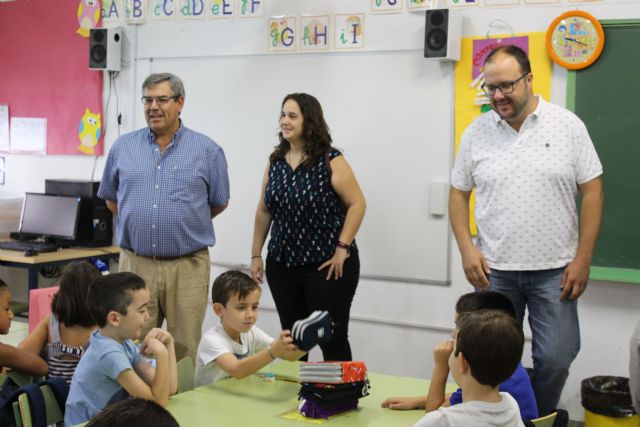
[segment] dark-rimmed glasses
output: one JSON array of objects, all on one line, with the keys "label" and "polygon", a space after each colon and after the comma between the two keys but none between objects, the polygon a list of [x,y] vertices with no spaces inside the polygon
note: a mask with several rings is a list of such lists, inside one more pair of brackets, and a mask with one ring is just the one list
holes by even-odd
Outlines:
[{"label": "dark-rimmed glasses", "polygon": [[145,96],[141,97],[141,101],[143,105],[148,106],[152,105],[154,101],[159,105],[165,105],[172,99],[176,100],[180,97],[176,95],[173,96],[165,96],[155,97]]},{"label": "dark-rimmed glasses", "polygon": [[485,94],[489,96],[494,96],[498,89],[503,95],[506,94],[512,93],[516,84],[530,73],[527,72],[517,79],[513,81],[506,81],[496,85],[492,84],[483,83],[481,87]]}]

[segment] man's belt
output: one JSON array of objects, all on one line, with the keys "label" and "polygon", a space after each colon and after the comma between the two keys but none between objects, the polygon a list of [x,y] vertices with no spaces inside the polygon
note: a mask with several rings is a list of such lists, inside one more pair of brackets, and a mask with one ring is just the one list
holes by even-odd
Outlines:
[{"label": "man's belt", "polygon": [[203,250],[207,248],[202,248],[195,251],[186,254],[175,256],[163,256],[145,255],[139,254],[132,251],[136,256],[141,257],[148,258],[152,259],[156,261],[174,261],[180,259],[193,257],[194,255]]}]

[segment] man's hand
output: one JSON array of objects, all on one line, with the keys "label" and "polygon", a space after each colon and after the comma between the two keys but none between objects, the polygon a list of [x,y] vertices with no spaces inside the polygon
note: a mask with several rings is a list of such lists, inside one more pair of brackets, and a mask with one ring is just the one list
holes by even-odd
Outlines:
[{"label": "man's hand", "polygon": [[576,258],[565,269],[561,284],[562,291],[560,296],[560,300],[564,300],[568,298],[571,300],[576,300],[582,295],[586,288],[590,269],[590,263],[582,261]]},{"label": "man's hand", "polygon": [[482,252],[476,247],[476,246],[472,245],[461,252],[463,267],[467,280],[474,286],[480,289],[486,289],[489,285],[489,280],[490,268]]}]

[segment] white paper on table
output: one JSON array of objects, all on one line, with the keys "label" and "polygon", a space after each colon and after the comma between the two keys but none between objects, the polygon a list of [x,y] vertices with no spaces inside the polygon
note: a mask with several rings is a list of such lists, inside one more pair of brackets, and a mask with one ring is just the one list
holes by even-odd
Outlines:
[{"label": "white paper on table", "polygon": [[0,107],[0,151],[9,151],[10,146],[9,133],[9,109],[7,104],[1,104]]},{"label": "white paper on table", "polygon": [[45,154],[46,146],[46,142],[47,118],[30,118],[12,117],[10,131],[10,145],[11,151],[38,153]]}]

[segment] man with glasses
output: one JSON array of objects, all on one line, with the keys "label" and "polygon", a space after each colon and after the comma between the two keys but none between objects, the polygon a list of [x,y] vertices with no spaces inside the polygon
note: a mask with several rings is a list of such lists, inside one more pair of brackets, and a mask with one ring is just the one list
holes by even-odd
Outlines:
[{"label": "man with glasses", "polygon": [[123,135],[116,140],[109,153],[98,194],[116,216],[116,239],[122,250],[120,257],[120,271],[131,271],[143,277],[151,294],[148,310],[150,318],[141,332],[142,337],[153,327],[161,327],[166,317],[169,332],[174,336],[177,359],[189,355],[194,361],[201,334],[201,330],[206,310],[210,267],[208,247],[215,244],[212,219],[226,208],[229,198],[229,183],[226,160],[222,148],[211,139],[184,126],[180,116],[185,100],[184,85],[178,77],[168,73],[148,75],[142,86],[144,114],[148,127]]},{"label": "man with glasses", "polygon": [[[531,67],[526,53],[518,47],[506,45],[494,50],[485,60],[483,89],[489,97],[493,110],[481,115],[465,130],[452,173],[449,206],[450,219],[462,258],[466,279],[480,291],[489,289],[506,294],[514,303],[518,319],[522,324],[526,306],[533,337],[532,347],[533,365],[532,383],[541,417],[556,408],[572,362],[579,351],[580,339],[576,302],[585,289],[600,223],[603,200],[601,179],[602,167],[584,124],[572,113],[533,95]],[[472,240],[469,224],[469,199],[474,187],[476,191],[475,217],[478,229],[477,241]],[[582,195],[581,213],[578,219],[575,197]]]}]

